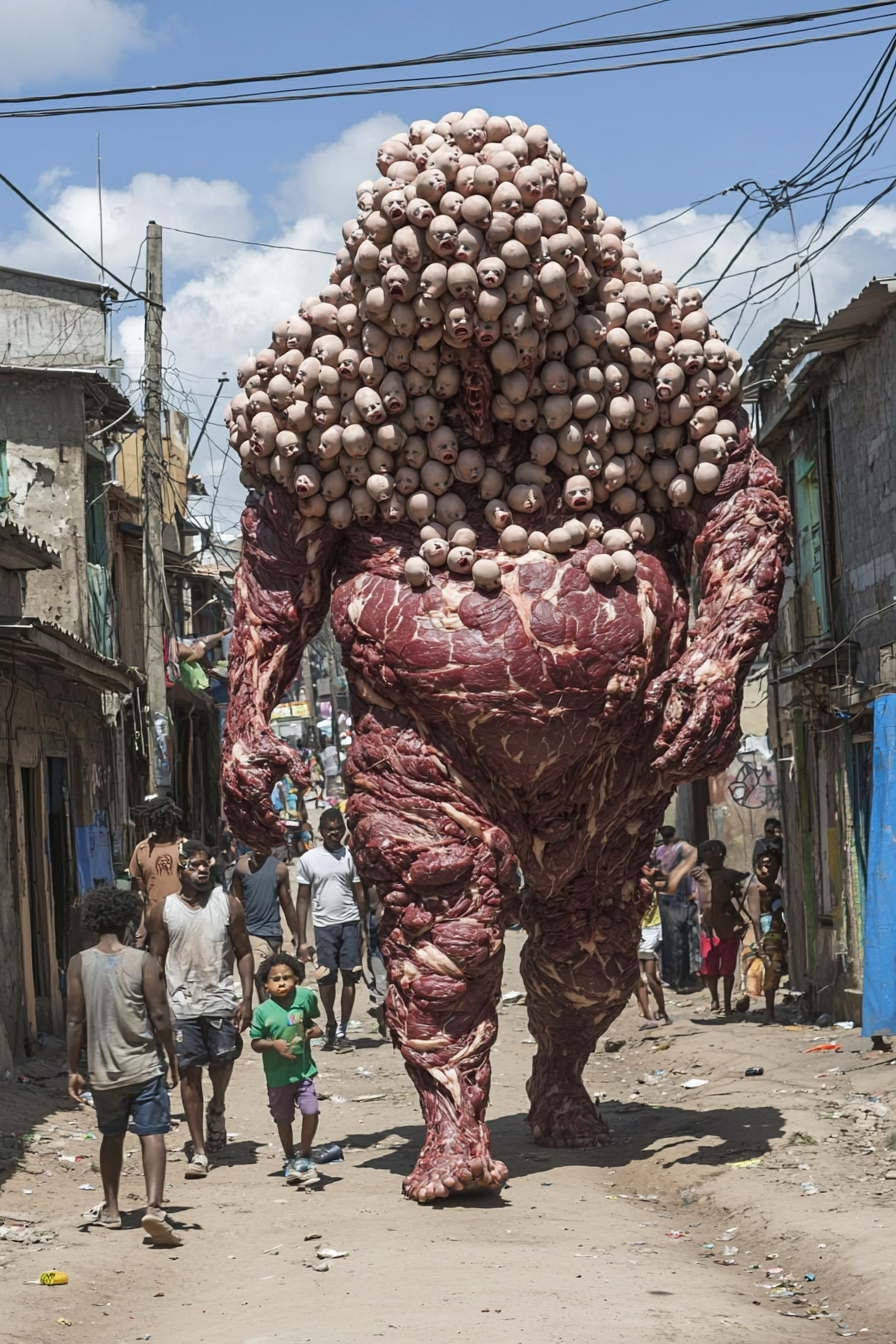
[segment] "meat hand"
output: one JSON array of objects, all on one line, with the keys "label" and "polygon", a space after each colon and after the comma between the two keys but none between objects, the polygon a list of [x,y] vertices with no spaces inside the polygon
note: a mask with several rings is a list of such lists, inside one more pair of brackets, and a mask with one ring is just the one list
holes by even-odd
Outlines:
[{"label": "meat hand", "polygon": [[729,663],[695,643],[677,665],[655,679],[647,689],[645,700],[648,715],[656,715],[662,707],[662,720],[655,742],[659,754],[652,767],[682,781],[694,779],[711,772],[716,765],[720,768],[729,760],[733,749],[733,741],[739,734],[738,712],[740,696],[733,669]]}]

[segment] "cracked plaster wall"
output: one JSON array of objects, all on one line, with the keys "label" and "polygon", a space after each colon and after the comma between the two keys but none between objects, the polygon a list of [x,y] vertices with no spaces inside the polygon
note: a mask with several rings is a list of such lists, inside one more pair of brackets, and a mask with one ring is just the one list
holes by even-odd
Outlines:
[{"label": "cracked plaster wall", "polygon": [[24,615],[59,624],[85,641],[89,635],[86,587],[84,400],[80,381],[68,376],[0,372],[0,439],[6,439],[10,496],[8,515],[62,555],[62,567],[28,573]]}]

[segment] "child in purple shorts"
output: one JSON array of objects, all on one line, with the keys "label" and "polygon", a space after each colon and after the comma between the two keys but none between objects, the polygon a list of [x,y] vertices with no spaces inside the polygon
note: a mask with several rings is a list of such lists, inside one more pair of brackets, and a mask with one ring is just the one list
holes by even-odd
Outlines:
[{"label": "child in purple shorts", "polygon": [[[320,1015],[316,994],[300,984],[302,968],[296,958],[281,951],[264,960],[258,970],[257,978],[270,997],[254,1011],[250,1029],[252,1049],[262,1055],[268,1091],[270,1112],[277,1126],[286,1160],[284,1173],[288,1184],[306,1187],[320,1182],[311,1158],[311,1148],[318,1124],[319,1107],[313,1079],[318,1070],[311,1056],[310,1041],[323,1034],[313,1020]],[[297,1106],[302,1116],[300,1150],[297,1155],[293,1139],[293,1124]]]}]

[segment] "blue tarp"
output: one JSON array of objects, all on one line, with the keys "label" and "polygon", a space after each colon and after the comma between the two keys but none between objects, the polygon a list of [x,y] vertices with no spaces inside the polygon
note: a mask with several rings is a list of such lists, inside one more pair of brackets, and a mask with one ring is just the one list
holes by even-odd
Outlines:
[{"label": "blue tarp", "polygon": [[868,874],[865,919],[862,1031],[865,1036],[896,1033],[896,694],[880,696],[874,703],[873,758],[873,785],[868,860]]}]

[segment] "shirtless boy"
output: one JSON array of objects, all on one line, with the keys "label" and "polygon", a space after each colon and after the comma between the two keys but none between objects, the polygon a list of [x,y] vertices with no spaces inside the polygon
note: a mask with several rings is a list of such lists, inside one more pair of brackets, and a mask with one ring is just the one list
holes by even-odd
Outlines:
[{"label": "shirtless boy", "polygon": [[768,849],[758,856],[755,869],[745,887],[745,908],[753,928],[753,947],[744,951],[744,980],[748,994],[737,1005],[738,1011],[747,1011],[750,998],[762,993],[766,1004],[763,1025],[772,1025],[775,1020],[775,997],[782,975],[787,968],[787,934],[784,919],[782,894],[779,883],[780,860],[776,850]]},{"label": "shirtless boy", "polygon": [[711,1012],[721,1012],[718,990],[719,977],[723,977],[724,993],[724,1012],[729,1015],[733,1010],[731,1001],[740,941],[746,925],[742,909],[741,883],[746,875],[725,867],[726,847],[721,840],[709,840],[698,846],[699,865],[692,872],[697,885],[700,910],[700,928],[702,971],[711,995]]}]

